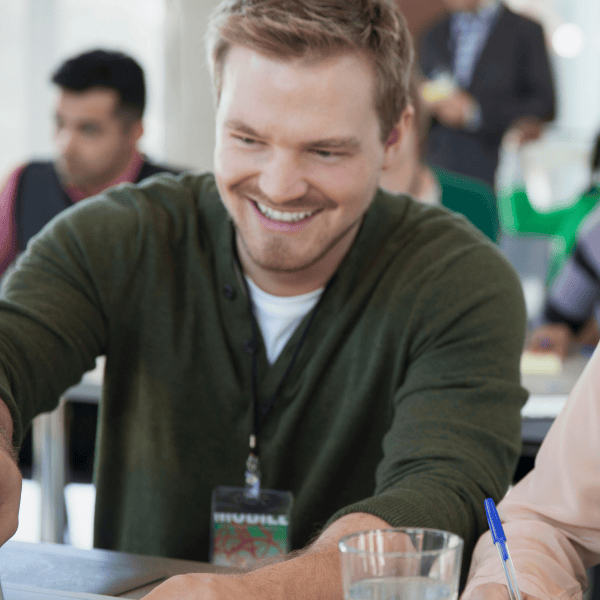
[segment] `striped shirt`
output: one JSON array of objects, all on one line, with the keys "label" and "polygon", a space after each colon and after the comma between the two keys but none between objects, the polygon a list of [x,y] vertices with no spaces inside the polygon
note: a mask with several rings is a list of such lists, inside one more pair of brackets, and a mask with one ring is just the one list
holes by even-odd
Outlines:
[{"label": "striped shirt", "polygon": [[546,303],[544,315],[547,321],[567,323],[576,334],[581,329],[587,320],[595,314],[596,319],[600,321],[600,207],[597,207],[585,221],[581,231],[574,251],[556,278],[550,289],[549,296]]},{"label": "striped shirt", "polygon": [[455,78],[464,89],[468,88],[472,79],[476,64],[486,43],[492,26],[501,9],[501,4],[496,1],[485,2],[478,10],[473,12],[459,11],[452,14],[450,21],[450,49],[453,56],[453,74]]}]

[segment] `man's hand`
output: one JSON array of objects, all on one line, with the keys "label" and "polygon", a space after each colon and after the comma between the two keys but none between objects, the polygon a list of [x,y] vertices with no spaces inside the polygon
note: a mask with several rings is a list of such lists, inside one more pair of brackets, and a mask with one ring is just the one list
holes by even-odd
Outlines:
[{"label": "man's hand", "polygon": [[145,600],[292,600],[308,598],[312,600],[339,600],[343,599],[338,543],[340,538],[351,533],[364,530],[391,527],[386,521],[365,513],[353,513],[339,519],[329,526],[313,544],[292,558],[268,565],[250,572],[239,575],[203,574],[192,574],[173,577],[162,584],[145,597]]},{"label": "man's hand", "polygon": [[18,526],[18,517],[20,501],[22,481],[22,477],[12,453],[3,448],[0,451],[0,546],[7,541],[15,534]]},{"label": "man's hand", "polygon": [[431,113],[439,122],[448,127],[455,128],[463,128],[468,123],[470,118],[476,112],[477,103],[473,96],[462,90],[456,90],[451,95],[446,98],[430,103],[428,107]]},{"label": "man's hand", "polygon": [[[221,575],[204,573],[202,574],[189,574],[176,576],[169,579],[146,596],[144,600],[199,600],[233,600],[238,599],[257,600],[269,597],[274,590],[268,590],[269,593],[254,595],[251,582],[246,581],[243,575]],[[265,580],[265,593],[268,588],[268,584]]]},{"label": "man's hand", "polygon": [[0,399],[0,546],[13,536],[17,529],[22,481],[22,477],[17,465],[16,457],[12,445],[12,419],[6,405]]},{"label": "man's hand", "polygon": [[[507,586],[496,583],[489,583],[476,587],[468,597],[464,596],[465,600],[506,600],[509,598]],[[526,594],[521,593],[522,600],[540,600],[539,598]]]}]

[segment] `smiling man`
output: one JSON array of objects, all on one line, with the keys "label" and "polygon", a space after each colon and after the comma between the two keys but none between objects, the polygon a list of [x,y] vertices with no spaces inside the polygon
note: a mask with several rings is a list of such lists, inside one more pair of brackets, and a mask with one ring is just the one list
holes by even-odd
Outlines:
[{"label": "smiling man", "polygon": [[[465,565],[477,536],[486,528],[483,499],[503,497],[519,453],[520,409],[526,395],[518,380],[525,316],[518,279],[494,246],[459,216],[378,190],[379,175],[389,166],[412,115],[407,91],[413,49],[403,18],[393,0],[238,0],[223,2],[211,18],[208,45],[217,103],[215,173],[166,176],[109,192],[56,219],[31,246],[6,286],[0,312],[0,404],[6,433],[18,445],[23,429],[36,413],[53,408],[61,391],[76,381],[100,353],[107,356],[97,468],[96,547],[203,560],[219,552],[230,553],[230,545],[218,546],[219,526],[229,518],[242,523],[258,496],[286,509],[249,517],[290,527],[294,557],[239,576],[192,574],[166,581],[147,598],[342,598],[337,541],[345,534],[375,527],[424,526],[458,532],[466,541]],[[13,531],[18,501],[19,477],[8,436],[1,471],[6,487],[0,522],[4,539]],[[226,513],[225,504],[245,507]]]},{"label": "smiling man", "polygon": [[54,161],[36,161],[17,168],[9,177],[4,189],[0,191],[0,275],[4,272],[16,255],[24,250],[29,240],[36,234],[57,214],[77,202],[122,182],[136,182],[156,173],[167,171],[176,172],[169,168],[152,164],[137,151],[138,142],[143,134],[142,118],[146,99],[144,76],[141,67],[133,58],[118,51],[93,50],[68,59],[53,74],[52,81],[57,87],[55,107],[55,141],[56,155]]}]

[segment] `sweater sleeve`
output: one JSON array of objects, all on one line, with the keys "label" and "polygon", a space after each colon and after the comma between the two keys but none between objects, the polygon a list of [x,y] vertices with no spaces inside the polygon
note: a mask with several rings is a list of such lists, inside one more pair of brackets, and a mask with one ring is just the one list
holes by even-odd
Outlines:
[{"label": "sweater sleeve", "polygon": [[[572,392],[566,405],[552,426],[537,455],[534,469],[514,487],[498,507],[517,575],[520,590],[543,599],[581,599],[583,591],[587,588],[585,569],[600,562],[600,485],[597,480],[600,469],[600,349],[597,348]],[[461,600],[468,600],[476,586],[492,582],[505,583],[503,570],[490,537],[488,533],[478,541],[469,575],[469,583]]]},{"label": "sweater sleeve", "polygon": [[46,226],[31,242],[4,283],[0,297],[0,396],[10,409],[15,427],[14,444],[19,447],[22,435],[36,414],[55,409],[62,392],[80,380],[84,372],[94,367],[96,356],[103,354],[108,333],[106,310],[110,285],[119,283],[119,273],[126,272],[135,253],[131,245],[125,249],[125,231],[131,222],[117,204],[98,196],[63,212]]},{"label": "sweater sleeve", "polygon": [[338,512],[333,518],[355,511],[369,512],[385,520],[393,526],[433,527],[457,533],[465,539],[465,558],[467,562],[477,539],[486,528],[484,499],[489,496],[499,500],[506,492],[520,451],[520,410],[528,394],[520,387],[519,360],[523,342],[525,315],[522,293],[516,275],[493,248],[480,247],[448,255],[424,274],[410,324],[412,343],[406,375],[394,397],[395,412],[383,443],[384,456],[377,469],[375,495]]}]

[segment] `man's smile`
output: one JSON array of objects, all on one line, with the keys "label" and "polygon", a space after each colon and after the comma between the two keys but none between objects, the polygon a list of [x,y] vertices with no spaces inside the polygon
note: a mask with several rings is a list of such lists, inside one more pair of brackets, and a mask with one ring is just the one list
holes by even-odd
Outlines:
[{"label": "man's smile", "polygon": [[252,201],[253,203],[263,215],[272,220],[281,222],[294,223],[304,220],[314,215],[320,209],[316,209],[309,211],[305,211],[301,212],[297,211],[291,212],[286,212],[275,210],[263,204],[256,201]]}]

